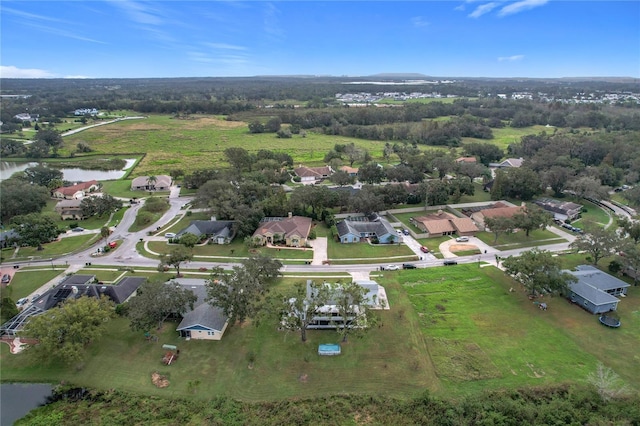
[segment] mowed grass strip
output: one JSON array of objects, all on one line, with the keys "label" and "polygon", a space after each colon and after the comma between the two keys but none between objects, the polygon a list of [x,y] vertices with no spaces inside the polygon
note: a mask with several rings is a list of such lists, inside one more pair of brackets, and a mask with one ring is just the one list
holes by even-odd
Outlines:
[{"label": "mowed grass strip", "polygon": [[[637,323],[637,313],[622,314],[628,319],[629,329],[625,335],[598,325],[596,317],[571,304],[561,297],[543,299],[549,306],[547,311],[540,310],[526,295],[520,285],[514,282],[501,271],[493,267],[480,268],[475,265],[459,265],[454,268],[441,268],[405,271],[399,277],[416,311],[438,374],[448,392],[464,394],[490,388],[503,388],[585,381],[588,374],[594,371],[598,361],[611,365],[610,355],[619,345],[622,349],[620,356],[616,356],[615,370],[631,383],[640,384],[640,374],[633,367],[632,347],[640,347],[639,332],[633,325],[634,315]],[[630,305],[631,312],[637,311],[638,303],[637,296]]]},{"label": "mowed grass strip", "polygon": [[[87,359],[81,364],[70,366],[58,364],[47,365],[31,360],[26,354],[12,355],[3,347],[0,353],[4,380],[18,380],[71,381],[77,385],[101,389],[119,389],[146,395],[179,396],[202,399],[223,395],[243,400],[254,401],[314,397],[339,393],[370,393],[403,398],[417,395],[427,389],[437,392],[439,383],[429,359],[424,340],[407,298],[397,283],[391,282],[386,288],[392,310],[379,312],[381,324],[361,339],[351,338],[342,345],[342,356],[322,357],[317,354],[318,344],[341,342],[336,331],[309,331],[307,343],[301,343],[299,333],[277,331],[277,321],[263,321],[258,327],[250,322],[228,328],[221,341],[186,341],[178,337],[175,323],[167,322],[161,331],[152,330],[159,337],[157,342],[147,342],[142,332],[130,331],[127,319],[119,318],[109,323],[106,335],[89,347]],[[180,350],[180,358],[169,367],[162,364],[163,344],[175,344]],[[151,382],[151,374],[156,371],[169,377],[170,385],[165,389],[158,389]],[[279,282],[272,291],[285,291],[295,280],[287,279]],[[194,391],[193,384],[199,382]]]},{"label": "mowed grass strip", "polygon": [[26,270],[20,269],[11,274],[12,278],[7,288],[7,292],[14,301],[27,296],[34,292],[43,285],[59,276],[62,278],[63,270],[49,268],[48,270],[43,267],[43,269],[37,270]]}]

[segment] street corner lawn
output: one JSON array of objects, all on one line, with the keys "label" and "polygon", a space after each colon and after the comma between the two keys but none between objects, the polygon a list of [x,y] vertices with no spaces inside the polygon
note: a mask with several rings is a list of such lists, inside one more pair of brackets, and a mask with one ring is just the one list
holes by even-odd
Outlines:
[{"label": "street corner lawn", "polygon": [[[454,393],[465,393],[486,388],[498,388],[585,381],[588,374],[594,371],[600,355],[579,342],[580,334],[567,332],[561,318],[549,315],[557,307],[572,307],[561,297],[546,299],[550,310],[542,311],[526,297],[520,286],[494,267],[479,268],[475,265],[459,265],[455,268],[437,268],[407,271],[398,277],[420,320],[420,327],[427,341],[429,351],[439,377],[448,391]],[[594,322],[579,324],[581,328],[592,329]],[[630,359],[627,367],[632,368]]]}]

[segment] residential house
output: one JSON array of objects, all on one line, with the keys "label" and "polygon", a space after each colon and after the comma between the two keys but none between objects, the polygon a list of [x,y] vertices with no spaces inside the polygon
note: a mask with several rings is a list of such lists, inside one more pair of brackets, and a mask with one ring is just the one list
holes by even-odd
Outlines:
[{"label": "residential house", "polygon": [[28,113],[21,113],[16,115],[15,114],[14,118],[21,121],[37,121],[38,117],[37,116],[33,116]]},{"label": "residential house", "polygon": [[57,203],[54,209],[60,216],[62,220],[81,220],[85,218],[81,206],[82,200],[78,199],[70,199],[68,200],[62,200]]},{"label": "residential house", "polygon": [[167,175],[155,175],[155,181],[150,181],[148,176],[140,176],[133,179],[131,185],[131,190],[156,191],[169,191],[172,183],[172,178]]},{"label": "residential house", "polygon": [[53,197],[59,199],[78,199],[83,197],[89,193],[93,192],[98,190],[100,186],[99,182],[95,180],[90,180],[92,181],[82,182],[74,185],[63,187],[58,188],[53,191]]},{"label": "residential house", "polygon": [[0,335],[6,335],[15,336],[32,317],[40,315],[48,310],[58,306],[67,300],[79,298],[83,296],[92,297],[100,297],[104,295],[116,304],[121,304],[127,301],[147,279],[143,277],[125,277],[114,285],[107,285],[97,282],[95,275],[72,275],[67,277],[57,285],[40,296],[17,315],[0,327]]},{"label": "residential house", "polygon": [[357,177],[359,169],[357,168],[346,166],[342,166],[338,169],[345,172],[351,177]]},{"label": "residential house", "polygon": [[460,157],[455,160],[456,163],[469,163],[473,164],[477,163],[477,161],[476,157]]},{"label": "residential house", "polygon": [[313,184],[327,178],[334,173],[333,169],[329,166],[317,167],[313,167],[299,166],[298,168],[294,169],[294,173],[300,178],[301,183],[306,184]]},{"label": "residential house", "polygon": [[98,115],[99,111],[95,108],[79,108],[74,111],[74,115],[77,116],[82,116],[87,115],[94,116]]},{"label": "residential house", "polygon": [[[306,329],[334,329],[344,326],[344,320],[337,307],[335,301],[329,301],[327,304],[317,309],[316,314],[310,322]],[[369,280],[358,280],[354,282],[366,290],[364,305],[371,309],[389,309],[389,305],[384,287],[380,286],[377,282]],[[347,325],[362,326],[364,324],[354,324],[362,311],[362,306],[354,305],[347,319]],[[307,280],[307,298],[311,300],[316,289],[312,287],[313,280]],[[327,282],[323,285],[330,285]]]},{"label": "residential house", "polygon": [[179,278],[172,280],[169,284],[178,284],[184,288],[191,291],[196,295],[197,299],[193,306],[193,309],[188,310],[183,316],[176,330],[183,337],[187,339],[204,340],[221,340],[222,337],[227,327],[229,319],[221,308],[213,306],[207,302],[206,280],[202,279],[195,279]]},{"label": "residential house", "polygon": [[0,231],[0,248],[6,248],[12,246],[18,242],[20,237],[19,234],[12,229],[5,231]]},{"label": "residential house", "polygon": [[419,228],[427,234],[427,238],[439,237],[456,234],[460,236],[474,236],[479,230],[473,221],[466,217],[458,217],[450,213],[439,210],[437,213],[413,218],[413,223]]},{"label": "residential house", "polygon": [[235,221],[219,221],[213,218],[210,220],[199,220],[191,221],[188,226],[176,234],[176,238],[178,239],[183,235],[187,233],[193,234],[199,237],[205,236],[209,239],[211,243],[220,244],[229,244],[235,235],[234,228]]},{"label": "residential house", "polygon": [[388,244],[398,242],[399,238],[395,230],[390,224],[386,218],[375,213],[367,217],[357,217],[344,219],[336,224],[340,243],[348,243],[363,242],[370,238],[376,238],[380,244]]},{"label": "residential house", "polygon": [[576,219],[582,210],[583,206],[579,204],[567,201],[561,201],[549,198],[542,198],[534,201],[534,203],[545,210],[550,212],[554,215],[554,219],[563,221]]},{"label": "residential house", "polygon": [[578,265],[575,271],[565,271],[576,277],[578,281],[569,285],[569,290],[568,297],[572,302],[577,304],[593,314],[605,313],[611,311],[616,311],[619,300],[616,296],[625,296],[630,285],[625,282],[602,271],[590,265]]},{"label": "residential house", "polygon": [[478,226],[478,227],[486,229],[485,223],[485,219],[488,218],[503,217],[510,218],[519,213],[521,213],[524,211],[524,207],[520,206],[507,206],[502,203],[496,203],[488,208],[482,209],[473,213],[472,213],[471,217]]},{"label": "residential house", "polygon": [[490,167],[502,168],[517,168],[521,167],[524,161],[525,160],[521,157],[522,158],[508,158],[499,163],[492,163],[491,162]]},{"label": "residential house", "polygon": [[256,243],[262,245],[271,244],[284,241],[286,246],[293,247],[306,247],[309,234],[311,230],[312,222],[311,218],[299,216],[292,216],[290,212],[289,217],[266,217],[262,219],[257,230],[253,233],[252,240]]}]

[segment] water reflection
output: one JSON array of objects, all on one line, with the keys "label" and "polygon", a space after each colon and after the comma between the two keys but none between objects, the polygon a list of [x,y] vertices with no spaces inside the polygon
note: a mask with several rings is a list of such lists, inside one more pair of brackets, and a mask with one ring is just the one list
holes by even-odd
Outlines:
[{"label": "water reflection", "polygon": [[[100,181],[105,180],[116,180],[121,178],[125,175],[126,171],[132,167],[135,163],[136,159],[125,159],[126,163],[124,169],[120,170],[103,171],[101,170],[89,170],[78,168],[64,168],[60,169],[63,174],[63,180],[75,182],[76,181],[83,181],[96,180]],[[10,177],[15,173],[25,170],[26,168],[35,166],[39,163],[34,162],[24,163],[5,161],[0,161],[0,180],[8,179]]]},{"label": "water reflection", "polygon": [[45,403],[52,392],[52,386],[48,384],[16,383],[5,383],[0,385],[0,405],[2,408],[0,411],[0,426],[10,426],[17,420],[23,417],[32,410]]}]

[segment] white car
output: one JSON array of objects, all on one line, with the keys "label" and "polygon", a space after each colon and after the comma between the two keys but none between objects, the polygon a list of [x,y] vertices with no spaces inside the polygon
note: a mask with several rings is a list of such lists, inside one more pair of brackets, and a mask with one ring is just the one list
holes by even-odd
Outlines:
[{"label": "white car", "polygon": [[456,242],[468,242],[469,240],[469,238],[465,236],[461,236],[463,237],[458,237],[456,238]]},{"label": "white car", "polygon": [[392,271],[396,271],[400,269],[401,268],[397,265],[388,265],[384,267],[384,270]]},{"label": "white car", "polygon": [[165,238],[167,238],[171,239],[176,237],[176,234],[174,233],[165,233]]}]

